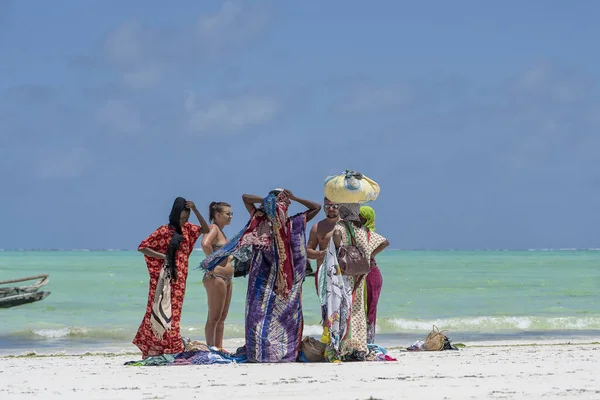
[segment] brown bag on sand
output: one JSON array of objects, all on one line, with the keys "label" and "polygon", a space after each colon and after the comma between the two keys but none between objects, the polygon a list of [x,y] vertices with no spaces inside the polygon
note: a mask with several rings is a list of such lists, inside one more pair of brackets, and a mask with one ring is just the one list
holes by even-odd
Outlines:
[{"label": "brown bag on sand", "polygon": [[442,351],[444,348],[444,344],[447,337],[443,334],[449,331],[445,330],[440,332],[437,326],[433,325],[433,329],[428,335],[425,340],[423,345],[423,349],[427,351]]},{"label": "brown bag on sand", "polygon": [[326,344],[323,343],[313,338],[313,337],[308,336],[303,339],[301,346],[301,350],[305,357],[309,362],[324,362],[325,358],[324,354],[326,349]]}]

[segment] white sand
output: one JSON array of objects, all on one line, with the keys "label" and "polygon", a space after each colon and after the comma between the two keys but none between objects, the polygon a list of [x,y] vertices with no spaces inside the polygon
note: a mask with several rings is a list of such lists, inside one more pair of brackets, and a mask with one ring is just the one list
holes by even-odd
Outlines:
[{"label": "white sand", "polygon": [[123,366],[123,362],[136,359],[136,355],[102,356],[71,356],[0,358],[0,399],[58,398],[63,399],[242,399],[296,398],[349,399],[505,399],[524,398],[535,399],[562,398],[600,399],[600,344],[547,344],[535,346],[520,346],[504,343],[487,343],[484,348],[477,342],[459,351],[429,352],[407,352],[392,349],[391,353],[399,362],[346,363],[342,364],[257,364],[194,366],[138,367]]}]

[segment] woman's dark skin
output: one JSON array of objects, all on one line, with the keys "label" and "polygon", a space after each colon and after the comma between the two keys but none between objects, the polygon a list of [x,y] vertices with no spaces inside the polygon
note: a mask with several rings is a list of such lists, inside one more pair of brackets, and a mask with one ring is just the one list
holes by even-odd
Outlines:
[{"label": "woman's dark skin", "polygon": [[[190,214],[190,210],[192,210],[196,216],[200,224],[200,230],[203,235],[209,232],[209,226],[205,220],[197,209],[193,201],[187,201],[186,205],[186,209],[181,213],[180,220],[180,225],[182,226],[189,221]],[[139,251],[146,256],[154,258],[163,259],[163,261],[166,257],[166,255],[155,251],[149,248],[143,248],[139,250]]]}]

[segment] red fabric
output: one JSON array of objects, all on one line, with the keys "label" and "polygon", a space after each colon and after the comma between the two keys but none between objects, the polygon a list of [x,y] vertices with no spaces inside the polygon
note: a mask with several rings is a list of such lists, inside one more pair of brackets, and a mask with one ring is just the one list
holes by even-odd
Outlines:
[{"label": "red fabric", "polygon": [[289,204],[289,199],[287,202],[285,197],[282,193],[278,198],[276,205],[277,211],[277,218],[280,226],[278,231],[278,235],[281,240],[279,243],[276,243],[279,268],[277,282],[281,283],[285,281],[285,287],[280,287],[276,282],[275,291],[284,297],[288,296],[293,284],[293,264],[290,240],[290,232],[291,230],[290,221],[287,215]]},{"label": "red fabric", "polygon": [[[133,342],[142,352],[143,358],[165,354],[181,353],[184,349],[180,333],[180,323],[182,306],[185,293],[188,270],[188,259],[201,233],[199,227],[188,222],[181,227],[184,238],[176,255],[177,275],[177,281],[171,282],[172,288],[172,329],[164,334],[162,339],[156,338],[150,326],[150,317],[158,279],[164,260],[149,257],[145,257],[150,277],[148,302],[145,315]],[[160,253],[165,254],[173,233],[167,225],[160,227],[147,238],[140,243],[138,249],[149,248]]]},{"label": "red fabric", "polygon": [[[276,203],[275,217],[276,221],[272,221],[269,225],[269,219],[265,211],[254,209],[251,213],[251,221],[240,241],[240,245],[251,245],[266,249],[275,249],[277,257],[278,270],[274,289],[277,294],[283,297],[287,297],[292,289],[294,271],[290,237],[291,235],[291,223],[288,217],[289,200],[283,193],[278,196]],[[274,234],[273,243],[271,243],[271,230]],[[274,226],[275,222],[279,225],[278,229]]]},{"label": "red fabric", "polygon": [[381,272],[376,263],[375,259],[371,259],[371,267],[369,272],[366,277],[367,289],[367,324],[376,324],[377,308],[379,298],[381,293],[383,282],[383,278]]}]

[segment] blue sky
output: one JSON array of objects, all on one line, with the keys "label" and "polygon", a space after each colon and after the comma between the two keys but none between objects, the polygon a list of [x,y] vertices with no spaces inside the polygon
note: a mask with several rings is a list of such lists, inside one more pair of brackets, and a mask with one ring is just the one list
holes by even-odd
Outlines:
[{"label": "blue sky", "polygon": [[390,239],[393,248],[539,248],[600,247],[600,98],[598,89],[600,57],[596,49],[600,3],[594,1],[414,2],[304,1],[223,2],[219,1],[178,1],[176,7],[157,1],[75,1],[45,2],[0,0],[0,176],[2,184],[0,248],[133,248],[156,227],[166,222],[174,196],[194,199],[204,213],[210,200],[232,202],[235,214],[230,235],[246,222],[240,195],[245,192],[264,194],[272,187],[287,187],[299,196],[322,200],[324,178],[348,168],[358,170],[381,183],[381,196],[374,204],[378,214],[378,230]]}]

